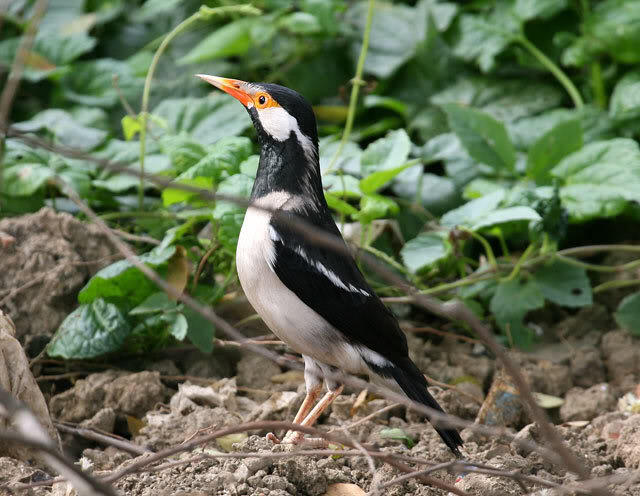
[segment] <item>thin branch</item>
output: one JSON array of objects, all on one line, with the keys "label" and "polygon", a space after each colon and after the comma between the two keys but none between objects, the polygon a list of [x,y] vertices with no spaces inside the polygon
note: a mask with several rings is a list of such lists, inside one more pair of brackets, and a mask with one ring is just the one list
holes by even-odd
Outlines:
[{"label": "thin branch", "polygon": [[54,422],[54,425],[59,431],[68,433],[90,440],[95,441],[108,446],[112,446],[124,451],[131,453],[137,456],[152,452],[150,450],[130,442],[123,438],[116,437],[112,435],[103,434],[92,429],[80,427],[66,423]]}]

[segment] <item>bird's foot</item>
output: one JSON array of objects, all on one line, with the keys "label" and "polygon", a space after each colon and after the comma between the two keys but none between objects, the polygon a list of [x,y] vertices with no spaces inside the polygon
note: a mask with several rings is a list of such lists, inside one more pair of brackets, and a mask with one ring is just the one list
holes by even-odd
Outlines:
[{"label": "bird's foot", "polygon": [[282,440],[278,438],[275,434],[271,432],[266,435],[267,439],[275,444],[280,444],[292,446],[303,445],[306,447],[317,448],[326,448],[329,446],[329,442],[322,438],[305,437],[304,434],[298,431],[288,431]]}]

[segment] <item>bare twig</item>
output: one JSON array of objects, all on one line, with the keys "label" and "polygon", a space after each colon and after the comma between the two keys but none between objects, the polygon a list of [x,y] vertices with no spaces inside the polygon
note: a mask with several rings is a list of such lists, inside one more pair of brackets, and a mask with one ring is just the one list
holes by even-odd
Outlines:
[{"label": "bare twig", "polygon": [[123,438],[118,437],[101,433],[91,429],[54,421],[54,425],[59,431],[73,434],[86,439],[98,442],[105,445],[112,446],[135,455],[141,455],[152,452],[150,450],[130,442]]}]

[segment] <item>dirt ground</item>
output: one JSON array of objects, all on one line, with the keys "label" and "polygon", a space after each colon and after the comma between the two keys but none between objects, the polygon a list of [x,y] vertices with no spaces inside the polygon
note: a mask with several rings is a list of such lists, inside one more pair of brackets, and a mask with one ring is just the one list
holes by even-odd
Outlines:
[{"label": "dirt ground", "polygon": [[[245,350],[221,346],[209,357],[189,349],[171,350],[142,359],[123,360],[117,364],[81,363],[64,365],[77,376],[39,382],[54,420],[124,437],[139,447],[154,451],[177,445],[199,433],[254,420],[291,420],[304,395],[303,374],[285,370],[268,360]],[[640,341],[614,325],[608,300],[571,314],[548,308],[529,317],[550,336],[563,336],[528,353],[513,353],[534,391],[563,399],[562,403],[546,410],[568,447],[575,453],[593,477],[631,474],[640,468]],[[222,439],[188,453],[175,455],[162,463],[175,462],[171,468],[126,475],[114,484],[122,494],[137,496],[192,495],[337,496],[359,496],[397,478],[401,472],[377,460],[373,471],[365,456],[296,456],[285,447],[268,442],[263,431]],[[473,422],[496,376],[496,362],[480,344],[413,333],[408,335],[412,358],[427,375],[440,383],[455,384],[455,388],[432,387],[432,392],[446,411]],[[414,413],[396,405],[349,430],[350,435],[361,443],[371,443],[386,451],[433,463],[452,461],[452,456],[430,425]],[[558,484],[570,484],[578,479],[563,467],[503,437],[485,437],[469,428],[462,430],[464,459]],[[65,432],[61,437],[66,452],[86,470],[100,476],[127,466],[142,456]],[[443,470],[430,475],[472,495],[557,494],[539,483],[525,482],[523,487],[511,478],[472,473],[459,476]],[[34,330],[35,323],[64,316],[65,306],[58,304],[80,287],[92,269],[79,264],[83,271],[41,309],[44,316],[32,314],[31,322],[24,312],[37,310],[17,307],[18,297],[2,306],[12,316],[23,344],[29,335],[50,334],[50,326]],[[318,424],[324,430],[345,427],[388,406],[388,401],[347,388]],[[22,460],[0,456],[0,488],[44,480],[53,475]],[[442,496],[448,492],[417,482],[414,478],[380,489],[377,494],[395,496]],[[520,408],[505,418],[518,439],[534,441],[546,446],[539,429]],[[88,261],[81,241],[76,244],[65,234],[77,228],[68,218],[66,232],[49,218],[50,231],[66,242],[68,260]],[[50,487],[40,487],[16,494],[74,495],[63,482]],[[611,487],[611,495],[640,495],[640,482],[631,482],[626,486]],[[387,437],[390,428],[400,429],[413,443]],[[2,220],[0,230],[15,237],[21,233]],[[199,454],[212,456],[189,463],[176,463]],[[45,365],[35,371],[37,376],[49,373]],[[246,455],[275,454],[271,458]],[[99,256],[109,256],[108,247]]]}]

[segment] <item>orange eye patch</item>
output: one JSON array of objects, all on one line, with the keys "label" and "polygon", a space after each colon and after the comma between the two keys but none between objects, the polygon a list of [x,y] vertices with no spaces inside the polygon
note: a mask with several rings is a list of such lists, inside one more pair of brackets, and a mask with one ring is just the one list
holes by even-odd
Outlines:
[{"label": "orange eye patch", "polygon": [[268,93],[264,92],[259,92],[253,96],[253,101],[256,108],[261,109],[272,107],[281,107]]}]

